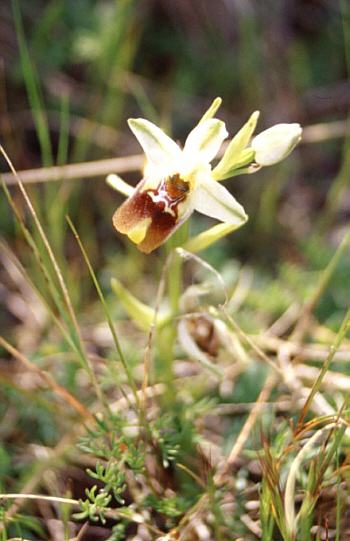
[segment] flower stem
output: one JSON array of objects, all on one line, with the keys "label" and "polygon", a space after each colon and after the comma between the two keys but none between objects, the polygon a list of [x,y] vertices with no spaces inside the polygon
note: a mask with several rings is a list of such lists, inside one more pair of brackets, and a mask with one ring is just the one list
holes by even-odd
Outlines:
[{"label": "flower stem", "polygon": [[168,296],[171,314],[170,323],[162,333],[162,345],[161,345],[163,361],[163,375],[168,391],[168,400],[173,400],[175,395],[173,366],[174,354],[174,346],[177,334],[177,327],[175,319],[179,312],[179,303],[182,287],[182,266],[183,260],[175,250],[176,247],[182,244],[188,239],[189,231],[188,220],[175,232],[167,244],[168,252],[172,251],[171,260],[168,268],[167,281]]}]

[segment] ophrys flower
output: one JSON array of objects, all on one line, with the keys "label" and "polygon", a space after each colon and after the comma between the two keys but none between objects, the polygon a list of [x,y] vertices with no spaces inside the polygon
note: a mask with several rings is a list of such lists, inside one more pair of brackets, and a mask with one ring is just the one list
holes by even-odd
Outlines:
[{"label": "ophrys flower", "polygon": [[149,253],[165,241],[189,216],[195,210],[224,222],[237,226],[242,225],[248,218],[243,208],[227,190],[213,178],[210,163],[216,155],[223,141],[228,135],[223,121],[210,118],[198,124],[190,133],[182,149],[158,127],[145,119],[130,119],[128,124],[143,148],[147,158],[147,164],[145,176],[140,182],[133,193],[113,215],[113,224],[118,231],[128,235],[141,251]]},{"label": "ophrys flower", "polygon": [[146,174],[134,190],[117,177],[117,183],[109,179],[111,185],[129,197],[114,214],[113,221],[116,230],[125,234],[145,253],[149,253],[161,244],[187,219],[194,210],[224,222],[191,239],[185,244],[185,248],[194,251],[202,249],[237,228],[247,220],[247,216],[243,208],[219,181],[239,174],[254,173],[264,166],[273,164],[283,159],[290,153],[301,138],[301,127],[297,124],[280,124],[266,130],[252,140],[251,146],[247,146],[255,129],[259,115],[258,111],[254,112],[246,123],[229,143],[222,158],[212,171],[210,164],[217,154],[221,145],[228,134],[224,122],[213,118],[221,102],[221,98],[217,98],[196,127],[190,132],[182,149],[158,127],[145,119],[130,119],[128,124],[143,148],[147,158]]}]

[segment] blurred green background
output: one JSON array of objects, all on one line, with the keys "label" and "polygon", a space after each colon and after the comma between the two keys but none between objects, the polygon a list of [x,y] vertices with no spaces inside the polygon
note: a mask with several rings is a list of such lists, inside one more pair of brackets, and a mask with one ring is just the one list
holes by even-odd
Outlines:
[{"label": "blurred green background", "polygon": [[[262,110],[258,131],[278,122],[298,122],[305,126],[346,120],[349,101],[345,44],[349,41],[349,6],[335,0],[246,1],[232,0],[180,0],[169,2],[165,0],[69,1],[14,0],[0,2],[1,96],[1,139],[18,170],[61,162],[73,162],[125,155],[141,150],[127,128],[126,119],[131,116],[142,116],[159,123],[181,142],[216,95],[223,97],[223,106],[219,115],[226,121],[230,134],[235,133],[253,110]],[[332,137],[331,130],[322,142],[306,144],[309,138],[287,163],[243,181],[235,180],[235,188],[244,200],[251,216],[257,221],[263,205],[275,205],[280,196],[287,198],[295,214],[291,219],[299,230],[310,227],[315,212],[318,216],[342,161],[342,139]],[[99,179],[79,186],[79,192],[87,204],[83,211],[98,220],[97,231],[102,228],[101,236],[108,235],[111,214],[118,199]],[[33,92],[25,81],[22,46],[22,68],[18,46],[19,26],[22,26],[32,68],[36,78],[38,99],[47,119],[50,143],[39,145],[33,115]],[[67,123],[68,140],[58,156],[58,150],[63,121]],[[268,224],[263,216],[263,228],[273,235],[276,224]],[[61,195],[63,204],[74,206],[75,198]],[[338,126],[342,136],[346,126]],[[294,225],[286,222],[287,229]]]},{"label": "blurred green background", "polygon": [[[347,187],[350,170],[350,154],[346,136],[350,90],[347,64],[350,48],[350,9],[347,1],[325,0],[264,1],[214,0],[129,0],[103,1],[81,0],[15,0],[0,2],[0,137],[17,170],[118,157],[142,152],[125,121],[131,116],[142,116],[158,124],[181,143],[214,98],[221,95],[224,104],[217,115],[225,121],[230,135],[234,135],[255,109],[261,110],[257,133],[278,122],[299,122],[304,128],[303,141],[286,161],[251,176],[237,177],[225,184],[245,207],[250,217],[248,224],[210,249],[204,256],[219,269],[229,256],[275,271],[283,262],[308,264],[320,269],[325,267],[348,226],[350,211],[350,195]],[[92,286],[81,258],[71,234],[67,234],[66,213],[72,217],[95,269],[102,272],[102,281],[109,289],[109,277],[113,268],[134,287],[143,271],[154,271],[154,258],[159,261],[159,251],[148,258],[141,257],[128,240],[115,233],[111,223],[112,214],[123,198],[106,185],[104,176],[89,179],[55,182],[27,187],[69,283],[76,306],[87,301]],[[17,254],[19,249],[26,264],[30,263],[6,199],[0,198],[0,229]],[[198,215],[191,218],[191,229],[195,232],[207,226],[207,218]],[[124,179],[136,185],[141,175],[137,171],[124,174]],[[9,171],[1,157],[1,171]],[[122,256],[132,253],[128,261]]]}]

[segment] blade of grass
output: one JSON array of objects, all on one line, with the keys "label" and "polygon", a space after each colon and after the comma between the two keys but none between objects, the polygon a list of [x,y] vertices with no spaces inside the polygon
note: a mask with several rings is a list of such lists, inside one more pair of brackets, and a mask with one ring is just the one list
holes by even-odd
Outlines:
[{"label": "blade of grass", "polygon": [[220,308],[225,318],[228,322],[230,327],[232,327],[237,334],[242,337],[244,341],[248,344],[261,360],[262,360],[276,372],[284,381],[285,375],[279,365],[271,360],[269,356],[246,334],[243,330],[231,316],[225,306]]},{"label": "blade of grass", "polygon": [[[337,422],[329,432],[327,437],[323,443],[321,449],[312,460],[308,470],[308,479],[306,491],[300,510],[297,515],[295,521],[295,525],[300,525],[301,531],[301,539],[309,539],[310,526],[314,510],[322,490],[324,477],[326,471],[329,466],[334,455],[339,448],[346,429],[345,423],[340,428],[337,424],[340,418],[338,415]],[[333,443],[327,453],[327,448],[330,438],[334,435]],[[343,410],[345,403],[341,409]]]},{"label": "blade of grass", "polygon": [[311,403],[316,393],[319,389],[322,381],[330,365],[333,360],[335,354],[350,327],[350,309],[348,309],[343,321],[328,355],[322,367],[316,380],[313,385],[310,393],[303,408],[299,419],[296,426],[295,432],[296,436],[302,428],[305,417],[309,409]]},{"label": "blade of grass", "polygon": [[[100,299],[105,312],[110,330],[120,359],[127,376],[129,384],[132,390],[138,408],[140,407],[140,403],[135,383],[131,373],[130,369],[122,351],[118,337],[107,305],[95,274],[88,257],[83,245],[77,232],[72,222],[68,216],[66,218],[69,225],[76,239],[80,249],[82,253]],[[123,392],[124,397],[127,398],[127,395]]]},{"label": "blade of grass", "polygon": [[[325,459],[318,464],[316,470],[316,474],[319,478],[321,483],[323,476],[339,446],[342,438],[347,427],[347,424],[344,422],[343,426],[337,430],[333,443],[326,456],[325,455]],[[342,420],[342,416],[345,410],[350,397],[350,394],[347,394],[344,400],[337,417],[336,422],[338,425],[340,420]],[[329,433],[329,434],[324,445],[324,451],[329,442],[330,438],[334,431]]]},{"label": "blade of grass", "polygon": [[129,91],[134,98],[141,112],[143,117],[146,118],[158,126],[160,123],[159,115],[156,110],[146,92],[143,85],[142,81],[137,77],[132,74],[125,74],[126,82]]},{"label": "blade of grass", "polygon": [[102,87],[107,83],[107,91],[104,95],[100,110],[100,117],[103,124],[118,126],[121,120],[125,97],[125,92],[117,89],[114,81],[120,80],[121,74],[126,73],[130,70],[134,60],[141,35],[141,31],[144,14],[142,10],[138,10],[136,0],[120,0],[114,4],[115,6],[113,17],[107,30],[103,35],[104,61],[100,65],[99,81]]},{"label": "blade of grass", "polygon": [[336,506],[336,537],[335,541],[340,541],[340,514],[341,510],[340,493],[340,489],[341,477],[339,473],[339,450],[337,447],[336,454],[336,463],[337,481],[337,485]]}]

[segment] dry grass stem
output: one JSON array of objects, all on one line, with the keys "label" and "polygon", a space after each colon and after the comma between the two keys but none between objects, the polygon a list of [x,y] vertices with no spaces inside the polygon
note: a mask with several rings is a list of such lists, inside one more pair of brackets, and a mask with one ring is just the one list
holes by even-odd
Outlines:
[{"label": "dry grass stem", "polygon": [[[40,183],[67,180],[73,180],[85,178],[101,177],[105,177],[112,172],[119,174],[127,172],[138,171],[142,168],[143,162],[143,155],[133,155],[131,156],[114,158],[82,163],[66,165],[19,171],[18,173],[23,184]],[[17,183],[16,176],[13,170],[12,173],[2,173],[1,176],[6,185],[13,185]]]}]

